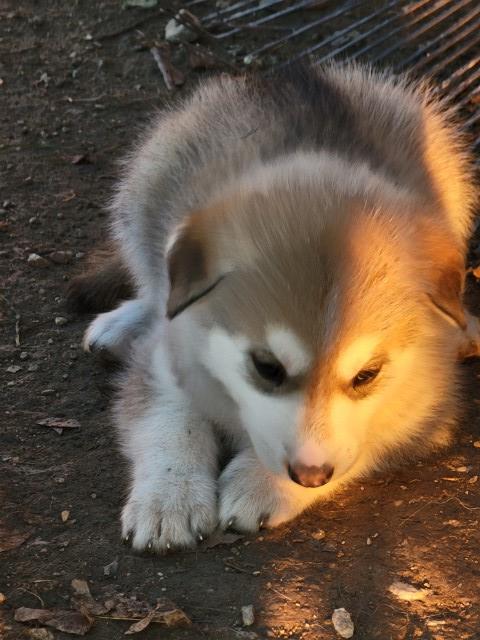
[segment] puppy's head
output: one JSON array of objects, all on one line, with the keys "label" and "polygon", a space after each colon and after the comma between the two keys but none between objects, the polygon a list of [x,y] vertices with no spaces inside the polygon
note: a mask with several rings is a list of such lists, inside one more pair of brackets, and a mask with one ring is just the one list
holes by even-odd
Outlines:
[{"label": "puppy's head", "polygon": [[387,453],[406,450],[407,445],[437,443],[445,436],[438,426],[452,406],[455,381],[455,336],[464,322],[461,300],[463,281],[462,256],[436,218],[414,207],[405,197],[386,197],[381,188],[361,195],[303,179],[285,183],[277,182],[264,189],[243,187],[207,209],[193,213],[173,235],[168,246],[171,288],[167,312],[174,324],[187,315],[198,331],[193,349],[204,374],[213,377],[233,403],[260,459],[270,470],[306,487],[315,487],[365,471],[385,459]]}]

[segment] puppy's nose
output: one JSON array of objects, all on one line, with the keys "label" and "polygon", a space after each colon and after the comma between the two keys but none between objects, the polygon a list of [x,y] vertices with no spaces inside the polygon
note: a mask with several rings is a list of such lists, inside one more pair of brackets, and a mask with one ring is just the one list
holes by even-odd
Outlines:
[{"label": "puppy's nose", "polygon": [[329,464],[324,464],[320,467],[314,466],[307,466],[300,463],[297,463],[293,465],[288,465],[288,473],[291,479],[298,484],[304,487],[313,488],[322,486],[330,480],[335,469]]}]

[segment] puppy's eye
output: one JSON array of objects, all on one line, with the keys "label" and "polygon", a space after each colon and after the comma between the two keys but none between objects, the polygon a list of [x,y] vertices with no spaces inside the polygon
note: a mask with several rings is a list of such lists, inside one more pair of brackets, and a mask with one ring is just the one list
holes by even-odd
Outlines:
[{"label": "puppy's eye", "polygon": [[360,389],[368,386],[372,382],[374,381],[380,372],[381,367],[371,367],[359,371],[352,381],[352,386],[354,390]]},{"label": "puppy's eye", "polygon": [[281,386],[285,381],[287,376],[286,371],[282,364],[269,352],[252,352],[250,355],[251,359],[256,371],[261,378],[269,382],[276,387]]}]

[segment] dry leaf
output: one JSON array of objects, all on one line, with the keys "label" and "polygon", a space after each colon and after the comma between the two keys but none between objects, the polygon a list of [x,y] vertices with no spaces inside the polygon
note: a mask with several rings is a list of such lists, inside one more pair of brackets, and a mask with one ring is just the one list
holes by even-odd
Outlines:
[{"label": "dry leaf", "polygon": [[16,622],[37,622],[44,625],[49,626],[65,633],[76,635],[84,635],[91,629],[94,620],[81,613],[73,611],[61,610],[33,609],[25,607],[21,607],[15,611],[14,618]]},{"label": "dry leaf", "polygon": [[87,581],[82,579],[73,579],[71,582],[71,586],[73,590],[75,595],[92,597]]},{"label": "dry leaf", "polygon": [[72,606],[84,615],[88,616],[103,615],[116,605],[109,607],[94,600],[92,596],[87,582],[82,579],[73,579],[71,582],[71,586],[74,592],[74,594],[71,600]]},{"label": "dry leaf", "polygon": [[23,532],[15,531],[11,531],[7,530],[6,526],[0,522],[0,553],[6,551],[11,550],[17,548],[23,544],[31,535],[31,531]]},{"label": "dry leaf", "polygon": [[144,630],[149,626],[152,621],[155,611],[154,610],[148,614],[148,615],[137,622],[133,623],[128,629],[125,633],[125,635],[129,635],[133,634],[138,633]]},{"label": "dry leaf", "polygon": [[403,582],[399,581],[395,581],[389,586],[388,590],[399,599],[409,601],[424,600],[427,595],[428,595],[428,591],[424,589],[419,589],[408,583]]},{"label": "dry leaf", "polygon": [[216,547],[220,545],[230,545],[244,538],[245,535],[228,532],[226,533],[219,529],[220,530],[214,531],[212,535],[200,545],[200,548],[204,550],[210,549]]},{"label": "dry leaf", "polygon": [[66,419],[62,418],[48,417],[50,418],[43,419],[36,422],[37,425],[49,427],[55,429],[73,429],[80,428],[80,424],[77,420],[73,419]]}]

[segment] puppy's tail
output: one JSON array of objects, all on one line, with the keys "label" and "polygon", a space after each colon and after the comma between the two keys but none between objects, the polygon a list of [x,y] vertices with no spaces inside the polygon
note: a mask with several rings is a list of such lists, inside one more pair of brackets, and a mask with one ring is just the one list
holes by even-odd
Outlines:
[{"label": "puppy's tail", "polygon": [[99,313],[113,309],[119,300],[124,300],[134,297],[135,290],[132,278],[125,264],[113,246],[106,245],[94,251],[88,258],[85,271],[71,279],[67,291],[67,305],[70,311],[80,313]]}]

